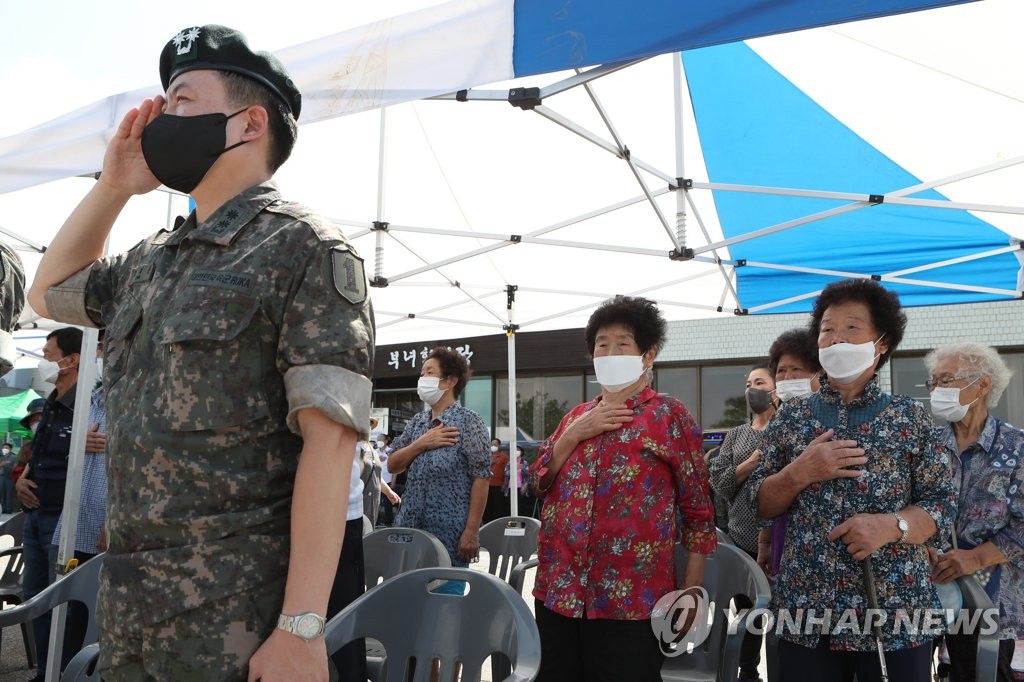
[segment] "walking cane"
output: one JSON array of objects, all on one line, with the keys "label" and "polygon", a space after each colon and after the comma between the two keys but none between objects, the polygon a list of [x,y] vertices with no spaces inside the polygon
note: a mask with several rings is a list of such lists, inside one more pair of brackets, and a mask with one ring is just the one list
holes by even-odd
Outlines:
[{"label": "walking cane", "polygon": [[[861,561],[862,566],[867,598],[868,606],[870,610],[878,610],[878,603],[872,566],[870,557],[867,557]],[[882,682],[888,682],[888,677],[883,645],[882,640],[881,624],[873,621],[873,627],[881,668],[881,678]]]}]

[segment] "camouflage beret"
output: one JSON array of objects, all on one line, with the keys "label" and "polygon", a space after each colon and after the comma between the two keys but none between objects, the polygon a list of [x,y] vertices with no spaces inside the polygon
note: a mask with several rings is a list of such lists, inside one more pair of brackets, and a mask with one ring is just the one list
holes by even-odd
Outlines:
[{"label": "camouflage beret", "polygon": [[254,79],[274,93],[289,109],[294,117],[298,119],[301,107],[301,95],[284,65],[277,57],[265,51],[253,52],[241,32],[219,25],[208,25],[183,29],[170,40],[161,52],[159,67],[162,85],[165,91],[173,79],[180,74],[192,70],[208,69],[234,72]]}]

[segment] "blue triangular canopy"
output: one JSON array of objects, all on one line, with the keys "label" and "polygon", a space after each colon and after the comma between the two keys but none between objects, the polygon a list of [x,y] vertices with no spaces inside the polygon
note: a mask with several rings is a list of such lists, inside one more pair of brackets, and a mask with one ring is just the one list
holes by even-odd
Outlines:
[{"label": "blue triangular canopy", "polygon": [[[709,179],[713,183],[735,184],[882,195],[920,184],[921,180],[891,160],[811,99],[742,42],[686,52],[683,59]],[[990,224],[963,210],[896,206],[883,203],[736,244],[729,248],[734,259],[879,276],[1008,246],[1008,236]],[[725,237],[730,238],[844,205],[843,201],[721,191],[712,193]],[[749,266],[736,268],[741,305],[749,309],[819,290],[836,277]],[[920,280],[1015,290],[1018,264],[1012,253],[1002,254],[919,272],[907,277]],[[993,294],[889,283],[907,306],[971,302],[1006,298]],[[808,311],[813,298],[768,308],[765,312]],[[929,190],[908,196],[925,199],[946,199],[939,192]]]},{"label": "blue triangular canopy", "polygon": [[856,2],[829,0],[645,0],[641,2],[612,2],[608,0],[516,0],[514,4],[514,45],[513,64],[516,77],[600,64],[606,64],[797,30],[918,10],[961,4],[971,0],[860,0]]}]

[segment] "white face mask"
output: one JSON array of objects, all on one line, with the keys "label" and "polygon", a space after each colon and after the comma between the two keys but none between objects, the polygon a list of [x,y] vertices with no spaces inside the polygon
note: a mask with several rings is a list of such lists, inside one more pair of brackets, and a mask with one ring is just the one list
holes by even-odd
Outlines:
[{"label": "white face mask", "polygon": [[489,450],[493,453],[495,453],[499,451],[499,447],[497,446],[492,445]]},{"label": "white face mask", "polygon": [[376,444],[378,448],[383,448],[386,446],[386,442],[383,440],[378,440],[377,439]]},{"label": "white face mask", "polygon": [[32,433],[36,433],[39,425],[39,422],[35,422],[37,423],[33,423],[30,427],[30,429]]},{"label": "white face mask", "polygon": [[431,406],[437,403],[445,393],[445,389],[439,389],[440,377],[420,377],[417,386],[417,392],[420,399],[424,402]]},{"label": "white face mask", "polygon": [[819,361],[822,368],[831,380],[840,384],[850,383],[870,368],[878,354],[875,349],[876,340],[859,344],[841,343],[818,349]]},{"label": "white face mask", "polygon": [[812,394],[811,381],[810,377],[801,379],[783,380],[776,382],[776,396],[783,401],[787,401],[793,398],[798,398],[807,396]]},{"label": "white face mask", "polygon": [[10,454],[11,450],[11,449],[7,447],[3,447],[0,451],[1,452],[5,455]]},{"label": "white face mask", "polygon": [[43,381],[47,383],[53,383],[58,379],[60,368],[59,363],[44,359],[39,362],[38,368],[41,374]]},{"label": "white face mask", "polygon": [[[980,396],[966,405],[960,404],[960,392],[964,389],[953,387],[937,387],[930,394],[930,408],[933,415],[948,422],[953,423],[961,421],[966,415],[971,405],[978,400]],[[963,388],[967,388],[979,379],[976,379]]]},{"label": "white face mask", "polygon": [[645,371],[643,364],[643,356],[637,355],[610,355],[606,356],[594,357],[593,361],[597,382],[606,390],[612,392],[623,390],[637,381]]}]

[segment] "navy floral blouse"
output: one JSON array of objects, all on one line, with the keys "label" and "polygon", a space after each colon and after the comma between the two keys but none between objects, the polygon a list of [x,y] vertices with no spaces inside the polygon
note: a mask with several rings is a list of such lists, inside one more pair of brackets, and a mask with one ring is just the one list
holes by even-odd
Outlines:
[{"label": "navy floral blouse", "polygon": [[[453,403],[438,417],[444,425],[459,428],[459,436],[456,444],[426,451],[415,458],[409,466],[400,509],[395,520],[395,525],[425,530],[436,536],[448,550],[453,566],[466,567],[469,563],[457,557],[458,543],[467,523],[472,486],[475,478],[491,478],[490,437],[482,420],[476,413],[458,403]],[[392,444],[393,451],[406,447],[426,432],[431,422],[431,410],[427,408],[413,416],[400,436]]]},{"label": "navy floral blouse", "polygon": [[[780,573],[773,586],[773,608],[786,610],[788,619],[778,631],[781,638],[809,647],[817,646],[820,635],[828,634],[832,650],[874,651],[873,633],[863,627],[866,605],[862,566],[850,556],[842,540],[829,541],[826,536],[835,527],[856,513],[894,513],[913,503],[932,516],[938,528],[947,527],[954,520],[956,500],[948,451],[938,440],[929,414],[913,399],[883,393],[874,377],[861,396],[844,405],[838,392],[824,379],[819,393],[784,403],[765,431],[765,447],[747,486],[755,504],[761,483],[800,455],[809,442],[832,427],[837,440],[856,440],[869,458],[860,477],[835,479],[810,485],[799,494],[790,507]],[[879,604],[888,616],[882,627],[885,650],[898,650],[924,644],[942,631],[940,605],[930,579],[931,569],[924,545],[890,543],[880,548],[871,557]],[[830,619],[807,626],[809,609],[814,609],[814,619],[821,619],[828,610]],[[844,612],[855,613],[856,623],[844,619]]]},{"label": "navy floral blouse", "polygon": [[[954,476],[958,483],[959,496],[956,526],[960,547],[977,546],[990,540],[1007,556],[1007,562],[999,566],[988,568],[976,574],[1000,609],[1001,630],[1000,639],[1024,639],[1024,431],[990,415],[976,444],[969,447],[953,460]],[[954,453],[958,449],[955,434],[948,425],[941,433],[942,442]]]}]

